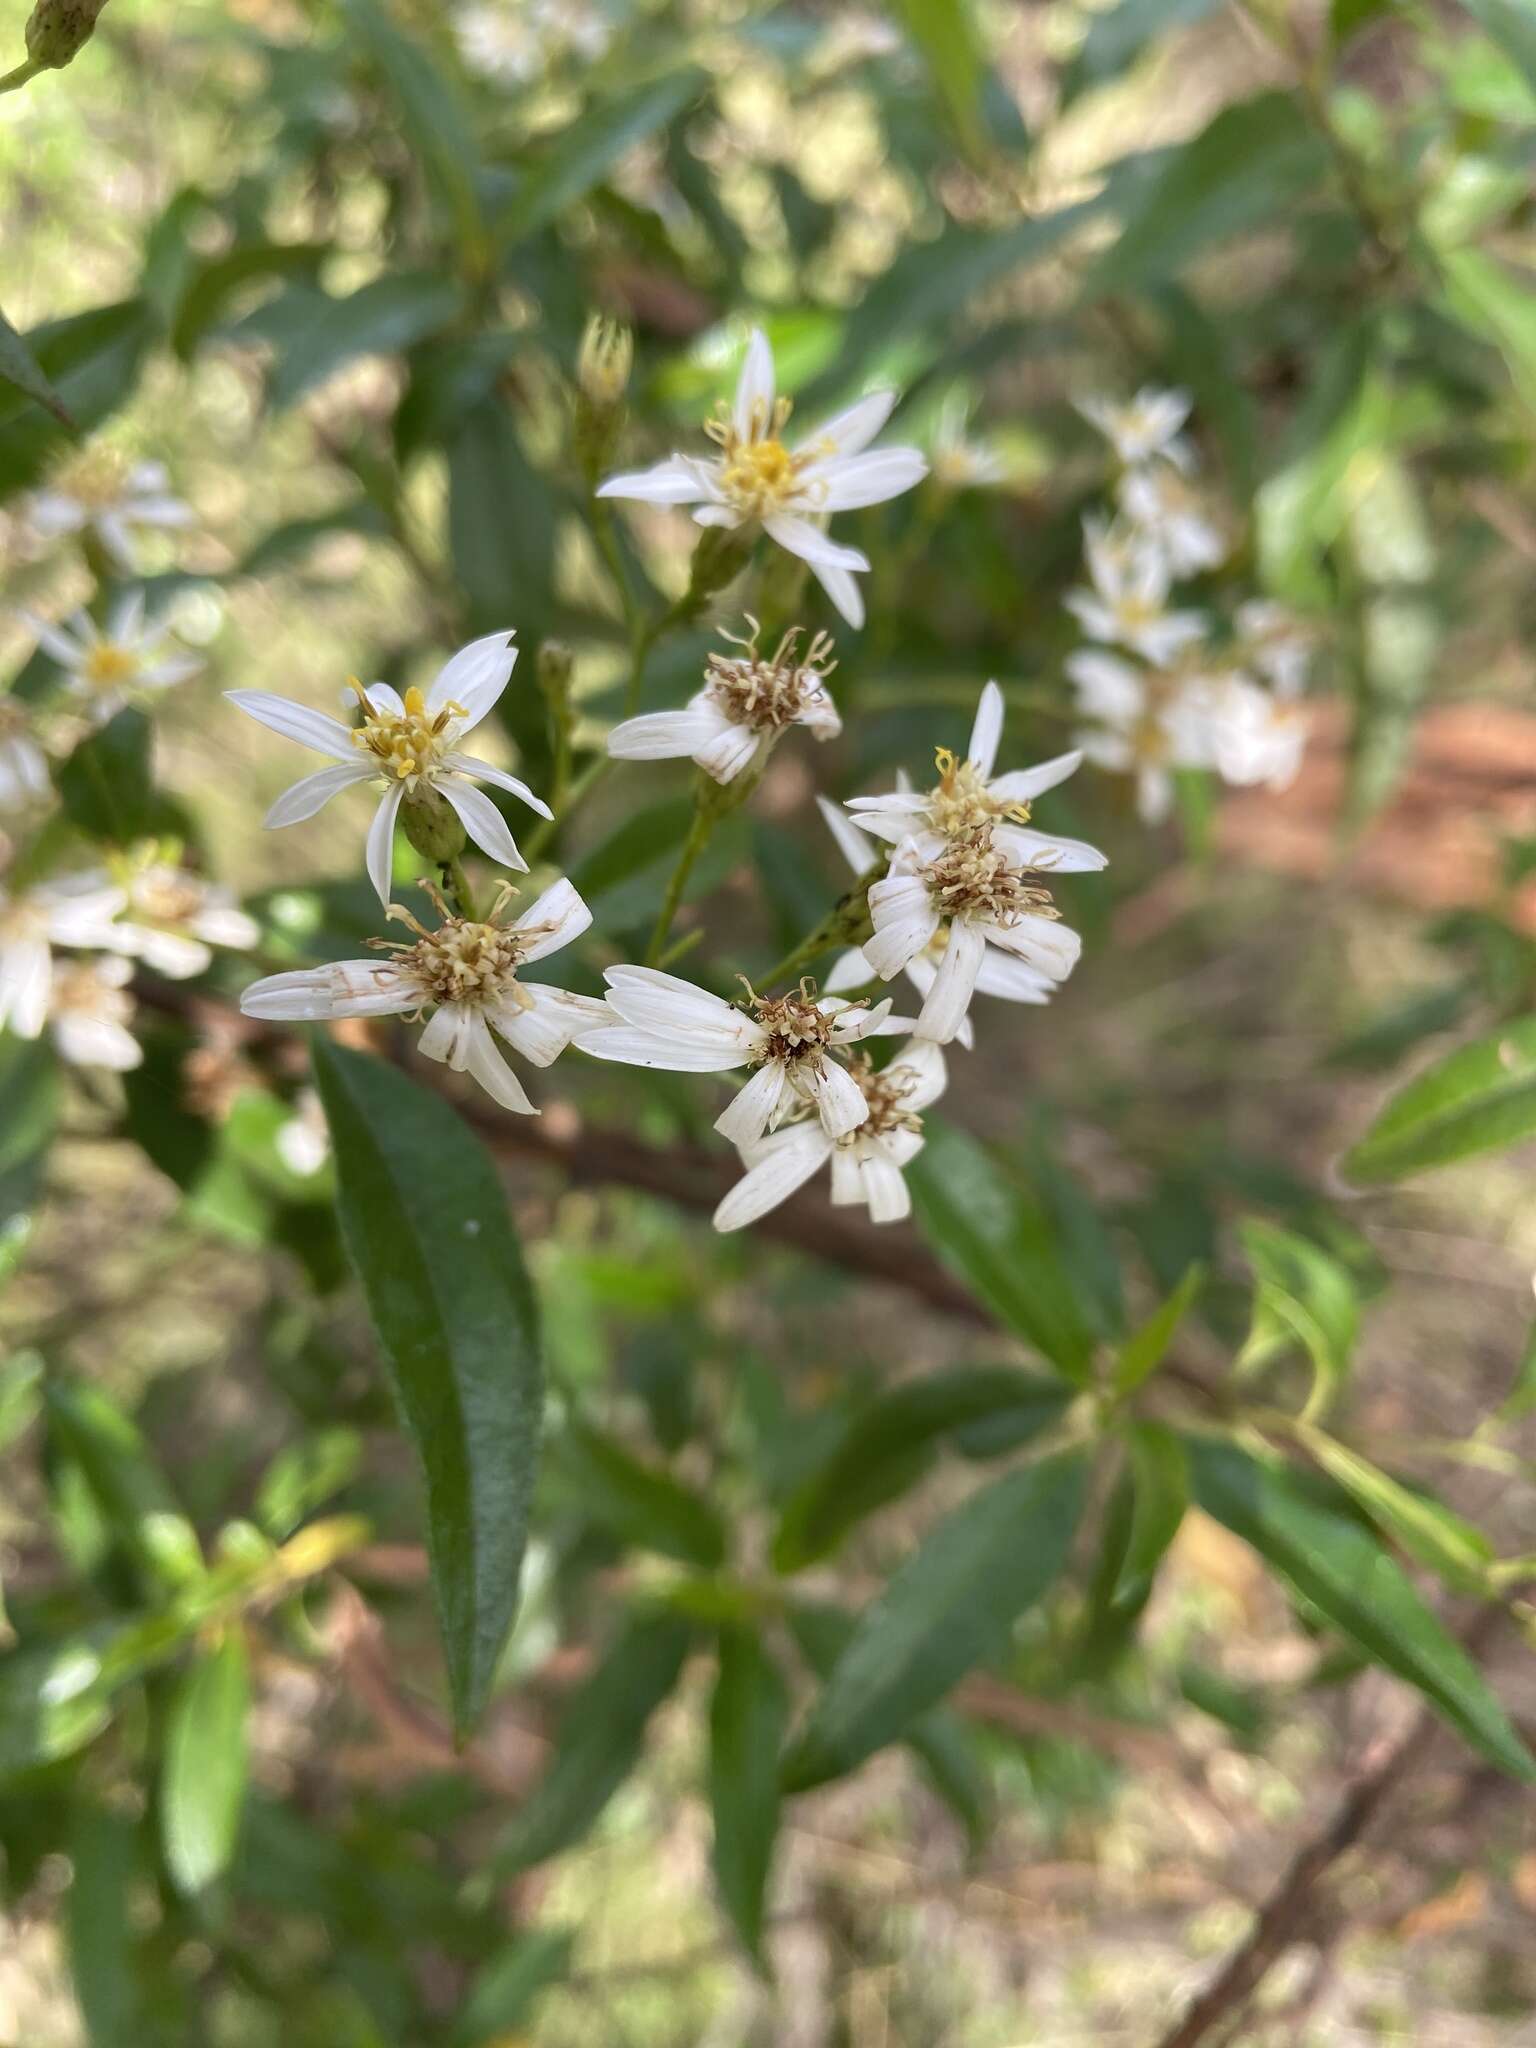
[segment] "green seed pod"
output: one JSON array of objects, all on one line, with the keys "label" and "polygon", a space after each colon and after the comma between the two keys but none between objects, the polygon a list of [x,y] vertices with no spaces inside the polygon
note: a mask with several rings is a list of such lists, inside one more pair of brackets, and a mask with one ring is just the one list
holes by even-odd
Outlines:
[{"label": "green seed pod", "polygon": [[426,859],[439,864],[455,860],[463,853],[467,842],[464,828],[455,810],[437,791],[422,786],[417,794],[406,799],[401,808],[401,821],[409,844]]},{"label": "green seed pod", "polygon": [[57,69],[67,66],[90,39],[105,0],[38,0],[25,26],[25,41],[29,59],[38,69]]}]

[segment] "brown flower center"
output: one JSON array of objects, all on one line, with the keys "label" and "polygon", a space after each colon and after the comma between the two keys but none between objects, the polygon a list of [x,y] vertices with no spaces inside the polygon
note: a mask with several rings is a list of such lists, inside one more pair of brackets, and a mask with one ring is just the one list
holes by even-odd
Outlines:
[{"label": "brown flower center", "polygon": [[1025,915],[1058,916],[1048,891],[1028,881],[1027,871],[1015,865],[993,841],[991,827],[983,824],[959,833],[927,867],[924,874],[940,914],[948,918],[970,918],[1010,927]]},{"label": "brown flower center", "polygon": [[735,642],[746,651],[738,657],[710,652],[705,666],[708,693],[731,723],[761,732],[778,732],[797,720],[811,700],[821,695],[823,680],[837,665],[829,658],[834,644],[830,635],[819,631],[812,639],[802,660],[796,657],[803,629],[797,626],[786,632],[771,657],[760,657],[757,646],[759,627],[749,614],[750,638]]}]

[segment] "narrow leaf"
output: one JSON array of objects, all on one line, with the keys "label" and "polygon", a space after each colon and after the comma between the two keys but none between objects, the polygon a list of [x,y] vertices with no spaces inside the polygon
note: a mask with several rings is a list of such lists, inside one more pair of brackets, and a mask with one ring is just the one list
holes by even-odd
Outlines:
[{"label": "narrow leaf", "polygon": [[233,1858],[245,1796],[248,1768],[246,1727],[250,1693],[245,1636],[238,1625],[230,1627],[218,1647],[194,1663],[182,1676],[169,1711],[160,1798],[160,1821],[167,1868],[178,1890],[190,1898],[202,1894],[223,1876]]},{"label": "narrow leaf", "polygon": [[1189,1488],[1187,1461],[1181,1441],[1173,1431],[1160,1423],[1138,1422],[1126,1433],[1133,1493],[1130,1528],[1111,1599],[1115,1607],[1137,1611],[1145,1604],[1158,1568],[1182,1522],[1188,1504]]},{"label": "narrow leaf", "polygon": [[50,1431],[79,1467],[104,1518],[152,1581],[171,1592],[202,1579],[204,1566],[197,1534],[164,1478],[138,1428],[109,1397],[95,1388],[54,1378],[44,1390]]},{"label": "narrow leaf", "polygon": [[1007,1367],[975,1367],[937,1374],[887,1391],[854,1416],[833,1453],[798,1487],[786,1505],[773,1548],[774,1564],[780,1572],[798,1571],[830,1551],[859,1520],[905,1491],[926,1468],[934,1443],[965,1425],[1004,1417],[1010,1425],[1010,1447],[1057,1424],[1073,1399],[1068,1387]]},{"label": "narrow leaf", "polygon": [[71,1815],[66,1843],[72,1875],[65,1914],[70,1972],[90,2048],[142,2048],[146,2033],[133,1962],[134,1938],[131,1917],[131,1892],[139,1857],[134,1822],[97,1806],[81,1803]]},{"label": "narrow leaf", "polygon": [[719,1670],[710,1713],[710,1794],[714,1825],[713,1861],[720,1896],[750,1956],[760,1960],[766,1885],[778,1826],[779,1806],[779,1757],[788,1717],[788,1698],[783,1679],[758,1634],[745,1626],[722,1629],[719,1641]]},{"label": "narrow leaf", "polygon": [[1414,1491],[1318,1428],[1300,1425],[1297,1438],[1319,1465],[1353,1498],[1386,1535],[1396,1540],[1408,1554],[1461,1590],[1475,1590],[1486,1582],[1486,1568],[1494,1559],[1494,1548],[1482,1532],[1437,1500]]},{"label": "narrow leaf", "polygon": [[708,1570],[718,1568],[727,1553],[724,1525],[711,1504],[662,1470],[644,1464],[616,1442],[590,1426],[574,1423],[550,1448],[550,1463],[562,1482],[580,1501],[583,1513],[633,1544]]},{"label": "narrow leaf", "polygon": [[1197,1262],[1190,1265],[1174,1290],[1154,1313],[1123,1344],[1112,1375],[1112,1383],[1116,1392],[1123,1396],[1135,1391],[1162,1363],[1182,1321],[1204,1282],[1204,1267]]},{"label": "narrow leaf", "polygon": [[1046,1459],[992,1482],[937,1525],[859,1620],[785,1765],[786,1786],[797,1791],[852,1769],[937,1703],[971,1667],[1005,1647],[1012,1624],[1053,1582],[1066,1560],[1081,1504],[1086,1461],[1075,1451]]},{"label": "narrow leaf", "polygon": [[1435,1062],[1392,1097],[1366,1133],[1344,1157],[1341,1168],[1353,1180],[1363,1183],[1394,1180],[1489,1150],[1510,1146],[1536,1133],[1536,1019],[1524,1018]]},{"label": "narrow leaf", "polygon": [[1314,1377],[1305,1412],[1309,1420],[1325,1411],[1338,1394],[1348,1373],[1359,1326],[1359,1311],[1354,1282],[1346,1266],[1307,1239],[1257,1219],[1248,1219],[1241,1227],[1241,1237],[1257,1281],[1252,1329],[1237,1365],[1241,1371],[1264,1363],[1279,1350],[1299,1341],[1312,1361]]},{"label": "narrow leaf", "polygon": [[538,1443],[541,1384],[535,1305],[498,1176],[486,1152],[448,1106],[391,1067],[318,1038],[314,1068],[334,1143],[342,1230],[362,1283],[403,1419],[421,1461],[426,1484],[428,1541],[456,1724],[465,1729],[485,1703],[515,1612]]},{"label": "narrow leaf", "polygon": [[498,232],[509,244],[526,238],[574,205],[602,181],[628,151],[671,122],[703,90],[705,74],[691,67],[657,78],[620,97],[595,104],[555,137],[496,222]]},{"label": "narrow leaf", "polygon": [[1536,1781],[1536,1765],[1478,1668],[1438,1620],[1370,1529],[1310,1497],[1294,1472],[1274,1459],[1250,1454],[1233,1443],[1191,1438],[1187,1442],[1195,1498],[1208,1513],[1245,1540],[1301,1595],[1371,1659],[1417,1688],[1452,1726],[1501,1769],[1524,1781]]},{"label": "narrow leaf", "polygon": [[597,1670],[566,1708],[553,1764],[493,1853],[493,1868],[500,1877],[527,1868],[561,1852],[586,1833],[638,1760],[650,1716],[675,1686],[691,1639],[688,1623],[672,1613],[644,1610],[630,1614]]},{"label": "narrow leaf", "polygon": [[76,432],[75,424],[54,387],[19,334],[0,311],[0,377],[46,408],[65,428]]}]

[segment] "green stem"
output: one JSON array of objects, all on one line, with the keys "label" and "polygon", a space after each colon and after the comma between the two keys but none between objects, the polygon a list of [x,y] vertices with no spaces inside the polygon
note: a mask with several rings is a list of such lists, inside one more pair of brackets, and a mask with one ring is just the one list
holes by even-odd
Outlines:
[{"label": "green stem", "polygon": [[0,92],[12,91],[24,85],[44,67],[29,59],[0,77]]},{"label": "green stem", "polygon": [[562,804],[552,804],[553,818],[540,820],[523,842],[523,851],[531,866],[548,844],[553,834],[590,791],[611,769],[612,759],[604,753],[597,753],[590,758],[583,769],[571,779]]},{"label": "green stem", "polygon": [[870,867],[818,925],[760,979],[763,987],[769,989],[796,976],[816,958],[833,947],[856,945],[869,936],[870,928],[867,906],[867,893],[870,886],[887,872],[884,858]]},{"label": "green stem", "polygon": [[456,857],[440,864],[446,893],[455,904],[461,916],[473,922],[478,920],[476,900],[464,870],[461,859]]},{"label": "green stem", "polygon": [[646,965],[655,966],[665,950],[668,937],[690,875],[708,843],[721,812],[717,804],[710,801],[711,792],[703,787],[701,778],[693,819],[668,883],[646,953]]}]

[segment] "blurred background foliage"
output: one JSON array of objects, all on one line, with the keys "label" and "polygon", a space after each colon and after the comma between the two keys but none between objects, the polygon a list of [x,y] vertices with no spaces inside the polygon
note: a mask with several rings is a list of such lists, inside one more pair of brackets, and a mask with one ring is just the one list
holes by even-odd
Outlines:
[{"label": "blurred background foliage", "polygon": [[[1190,391],[1204,479],[1233,546],[1196,600],[1282,599],[1317,641],[1307,765],[1281,796],[1182,777],[1175,820],[1148,830],[1119,781],[1083,773],[1050,814],[1111,850],[1109,872],[1061,892],[1087,944],[1075,981],[962,1062],[917,1182],[918,1226],[877,1239],[829,1210],[776,1218],[748,1244],[708,1235],[722,1173],[693,1084],[563,1063],[528,1129],[460,1102],[504,1173],[543,1328],[547,1425],[520,1610],[476,1733],[456,1747],[423,1547],[423,1499],[346,1262],[304,1048],[241,1032],[235,959],[174,991],[140,980],[141,1068],[62,1080],[39,1044],[2,1040],[0,2039],[23,2048],[160,2044],[976,2044],[1158,2041],[1415,1687],[1456,1730],[1413,1775],[1406,1811],[1317,1908],[1236,2039],[1510,2044],[1532,2025],[1536,1838],[1512,1787],[1536,1697],[1505,1632],[1484,1675],[1451,1636],[1479,1601],[1530,1627],[1533,1202],[1513,1143],[1532,1134],[1532,626],[1536,23],[1522,0],[984,5],[420,4],[113,0],[83,53],[0,101],[6,248],[0,442],[8,603],[55,617],[90,591],[80,557],[35,545],[24,507],[70,444],[27,385],[35,364],[80,431],[166,465],[197,523],[145,542],[146,589],[218,681],[329,702],[351,671],[402,681],[473,634],[515,625],[523,652],[504,738],[537,789],[554,769],[534,650],[556,635],[574,649],[578,755],[619,715],[635,618],[659,617],[687,580],[683,515],[595,518],[574,425],[580,339],[595,308],[635,330],[622,462],[692,446],[758,321],[805,418],[888,382],[934,470],[919,492],[840,522],[872,558],[867,629],[839,632],[841,741],[783,755],[695,873],[684,920],[749,972],[797,941],[847,882],[809,797],[852,794],[962,738],[980,683],[998,675],[1027,759],[1068,745],[1081,516],[1106,502],[1107,456],[1074,401],[1162,382]],[[65,834],[111,846],[169,830],[248,903],[273,968],[350,953],[378,924],[344,817],[266,840],[256,827],[287,766],[199,682],[57,769]],[[550,848],[593,905],[610,957],[637,958],[690,815],[682,773],[615,774]],[[660,640],[643,678],[651,708],[695,688],[709,621]],[[15,697],[43,696],[52,670],[19,621],[4,629]],[[409,1175],[480,1142],[452,1116],[387,1169]]]}]

